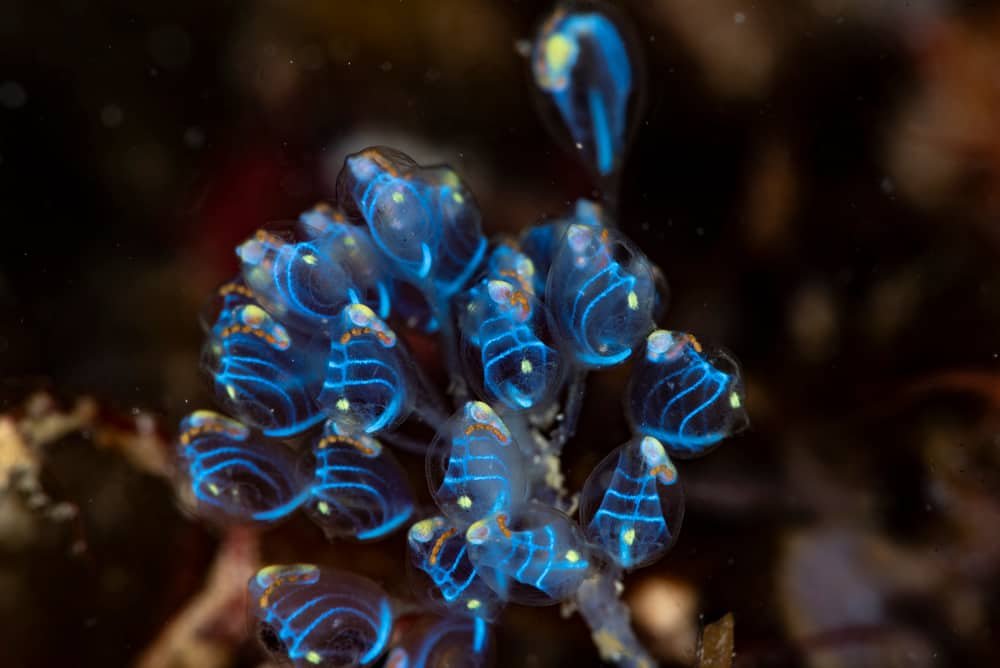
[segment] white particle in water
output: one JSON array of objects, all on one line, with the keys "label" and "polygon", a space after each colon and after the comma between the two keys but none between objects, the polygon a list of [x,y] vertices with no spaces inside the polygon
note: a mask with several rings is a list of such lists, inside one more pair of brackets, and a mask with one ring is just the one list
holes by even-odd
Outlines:
[{"label": "white particle in water", "polygon": [[5,81],[0,87],[0,105],[10,109],[17,109],[21,107],[26,103],[27,97],[25,89],[18,83],[14,81]]},{"label": "white particle in water", "polygon": [[115,128],[121,125],[124,116],[121,108],[114,104],[103,107],[100,113],[101,121],[104,126],[108,128]]}]

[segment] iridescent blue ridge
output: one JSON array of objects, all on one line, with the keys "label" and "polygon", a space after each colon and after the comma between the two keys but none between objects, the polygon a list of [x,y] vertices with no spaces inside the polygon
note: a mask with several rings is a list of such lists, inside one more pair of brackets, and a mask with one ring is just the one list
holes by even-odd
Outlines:
[{"label": "iridescent blue ridge", "polygon": [[331,329],[332,337],[325,378],[317,400],[340,433],[351,434],[362,432],[373,434],[393,427],[407,417],[411,403],[408,360],[400,349],[396,334],[367,307],[361,304],[352,304],[346,307]]},{"label": "iridescent blue ridge", "polygon": [[441,238],[435,265],[434,278],[437,288],[443,295],[450,296],[461,290],[478,269],[485,255],[488,244],[481,230],[481,214],[473,194],[452,169],[442,166],[421,168],[417,178],[426,183],[435,200],[441,226]]},{"label": "iridescent blue ridge", "polygon": [[592,200],[578,199],[571,215],[529,227],[522,234],[519,241],[520,250],[531,260],[534,272],[533,279],[534,290],[537,295],[543,296],[550,267],[568,226],[574,224],[602,227],[607,226],[608,221],[601,206]]},{"label": "iridescent blue ridge", "polygon": [[651,265],[642,253],[616,230],[580,224],[570,224],[561,239],[549,273],[545,293],[547,302],[553,306],[553,318],[557,332],[573,353],[578,364],[586,368],[614,366],[625,360],[653,327],[652,314],[656,298],[656,288]]},{"label": "iridescent blue ridge", "polygon": [[257,620],[259,637],[266,648],[280,660],[290,660],[296,668],[316,666],[366,666],[377,660],[386,651],[393,623],[391,605],[385,592],[371,581],[353,574],[339,571],[323,571],[311,564],[267,566],[250,579],[249,588],[251,609]]},{"label": "iridescent blue ridge", "polygon": [[440,237],[440,227],[422,184],[413,182],[407,177],[418,165],[405,153],[384,147],[372,147],[347,157],[337,182],[338,201],[349,213],[356,212],[358,217],[367,224],[377,248],[387,260],[392,271],[417,281],[427,278],[433,265],[433,252],[436,248]]},{"label": "iridescent blue ridge", "polygon": [[366,229],[350,225],[336,219],[334,212],[322,206],[303,215],[308,222],[301,225],[314,237],[298,242],[261,230],[236,249],[241,260],[244,280],[268,311],[280,320],[308,327],[323,326],[349,303],[365,303],[374,309],[384,318],[388,316],[390,303],[388,283]]},{"label": "iridescent blue ridge", "polygon": [[627,392],[626,411],[634,430],[658,438],[672,456],[688,458],[706,454],[728,436],[746,428],[748,421],[745,406],[745,392],[738,365],[724,353],[705,354],[695,338],[688,334],[658,330],[647,337],[644,356],[637,360]]},{"label": "iridescent blue ridge", "polygon": [[632,90],[632,69],[625,41],[619,29],[609,17],[599,12],[558,10],[542,25],[533,47],[532,61],[535,81],[541,91],[552,99],[574,141],[598,173],[605,176],[615,170],[623,155],[628,114],[628,103]]},{"label": "iridescent blue ridge", "polygon": [[489,664],[489,627],[483,619],[451,616],[421,620],[406,632],[401,642],[390,652],[384,668],[483,668]]},{"label": "iridescent blue ridge", "polygon": [[438,435],[428,451],[426,461],[429,488],[435,501],[444,514],[461,527],[491,513],[511,510],[524,501],[527,491],[522,455],[509,430],[488,404],[481,402],[469,402],[449,421],[444,433]]},{"label": "iridescent blue ridge", "polygon": [[677,471],[660,443],[651,437],[639,437],[616,449],[596,467],[586,482],[581,495],[581,524],[589,542],[600,546],[622,569],[633,569],[653,562],[660,558],[676,541],[684,513],[684,498],[678,480]]},{"label": "iridescent blue ridge", "polygon": [[521,286],[506,280],[485,279],[482,283],[469,291],[467,304],[459,319],[463,345],[463,359],[467,373],[488,400],[502,403],[509,410],[520,411],[543,407],[554,397],[562,383],[563,369],[561,356],[548,334],[548,314],[543,304]]},{"label": "iridescent blue ridge", "polygon": [[549,605],[565,599],[573,595],[582,581],[593,569],[584,541],[575,523],[554,509],[540,504],[531,504],[511,514],[500,513],[476,522],[470,526],[466,533],[471,559],[486,582],[503,599],[526,605]]},{"label": "iridescent blue ridge", "polygon": [[216,398],[225,409],[270,437],[284,437],[301,433],[322,421],[323,417],[315,400],[323,378],[315,372],[317,362],[321,364],[323,346],[305,340],[306,336],[298,332],[292,333],[273,319],[269,313],[238,291],[247,289],[237,284],[227,284],[222,290],[232,287],[233,291],[224,297],[223,306],[214,325],[204,353],[204,363],[214,382]]},{"label": "iridescent blue ridge", "polygon": [[481,215],[473,197],[454,171],[446,167],[419,167],[409,156],[385,147],[372,147],[347,157],[338,180],[338,196],[343,204],[353,208],[367,224],[378,249],[387,260],[392,271],[434,296],[450,297],[460,290],[478,268],[485,254],[487,243],[481,232]]},{"label": "iridescent blue ridge", "polygon": [[310,490],[311,496],[305,507],[312,520],[322,528],[328,537],[348,537],[363,541],[379,539],[401,527],[413,513],[413,493],[400,466],[378,441],[365,435],[343,436],[335,433],[332,425],[328,424],[325,434],[313,447],[314,465]]},{"label": "iridescent blue ridge", "polygon": [[469,559],[464,533],[443,517],[437,516],[414,523],[408,532],[408,546],[412,565],[431,579],[429,585],[422,594],[453,612],[493,620],[502,606],[497,596],[478,576],[475,568]]},{"label": "iridescent blue ridge", "polygon": [[308,497],[308,483],[298,473],[298,459],[294,452],[281,443],[267,443],[254,438],[245,426],[220,414],[205,410],[193,412],[181,421],[178,448],[179,463],[195,499],[197,512],[207,519],[236,524],[272,524],[284,519],[300,507]]}]

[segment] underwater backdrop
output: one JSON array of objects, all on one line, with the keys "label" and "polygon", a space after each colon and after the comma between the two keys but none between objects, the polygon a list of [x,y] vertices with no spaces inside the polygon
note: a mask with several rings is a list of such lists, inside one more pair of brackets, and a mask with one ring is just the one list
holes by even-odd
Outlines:
[{"label": "underwater backdrop", "polygon": [[[292,622],[271,596],[292,581],[311,585],[328,607],[344,592],[367,605],[351,638],[365,645],[355,661],[414,662],[427,638],[487,652],[496,666],[599,666],[614,649],[586,623],[616,616],[585,603],[618,601],[613,577],[580,594],[583,574],[629,572],[621,595],[639,646],[663,666],[992,666],[1000,614],[1000,554],[992,527],[1000,526],[1000,137],[999,130],[1000,11],[967,2],[839,0],[576,3],[611,17],[572,22],[553,3],[497,0],[162,3],[15,0],[0,7],[0,429],[0,631],[7,666],[263,666],[292,652],[309,665],[319,651],[267,629]],[[556,484],[503,447],[535,428],[560,449]],[[235,440],[264,506],[211,491]],[[351,467],[378,471],[376,493],[336,510]],[[543,527],[557,527],[558,580],[530,547]],[[435,568],[451,561],[494,573],[462,590]],[[459,600],[472,616],[429,616],[421,598]],[[358,262],[338,224],[366,230],[371,261]],[[544,414],[557,395],[569,403],[580,377],[588,388],[577,410]],[[356,363],[389,369],[357,390]],[[337,271],[310,272],[310,257],[337,258]],[[575,599],[580,612],[525,604]],[[433,390],[470,399],[437,406]],[[451,322],[454,355],[440,346]],[[676,371],[681,389],[656,383]],[[709,457],[688,460],[730,435]]]}]

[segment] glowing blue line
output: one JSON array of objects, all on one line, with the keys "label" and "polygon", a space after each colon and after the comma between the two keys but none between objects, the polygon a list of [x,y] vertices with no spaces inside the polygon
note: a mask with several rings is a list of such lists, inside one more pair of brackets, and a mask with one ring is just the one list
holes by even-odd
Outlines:
[{"label": "glowing blue line", "polygon": [[612,155],[610,131],[608,127],[605,111],[598,89],[591,88],[588,93],[588,99],[595,138],[598,170],[602,175],[610,172],[612,164]]}]

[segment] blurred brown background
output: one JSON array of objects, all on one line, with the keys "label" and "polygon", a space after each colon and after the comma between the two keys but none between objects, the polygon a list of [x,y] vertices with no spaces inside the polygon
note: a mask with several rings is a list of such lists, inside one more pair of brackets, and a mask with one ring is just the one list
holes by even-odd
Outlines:
[{"label": "blurred brown background", "polygon": [[[617,4],[632,18],[646,62],[646,109],[623,174],[620,224],[667,273],[673,296],[665,324],[732,350],[746,368],[753,428],[704,460],[681,464],[689,509],[679,546],[660,563],[626,580],[639,631],[665,664],[696,665],[698,629],[728,612],[735,614],[736,666],[996,666],[995,631],[1000,625],[1000,375],[1000,188],[1000,10],[988,3],[935,0],[634,0]],[[234,245],[262,224],[289,218],[330,194],[343,155],[375,142],[399,147],[423,162],[448,161],[466,177],[479,200],[488,232],[517,231],[591,193],[587,175],[546,133],[518,47],[550,7],[549,2],[464,0],[146,2],[16,1],[0,4],[0,405],[0,639],[6,666],[118,665],[260,665],[265,659],[245,637],[245,612],[224,600],[188,633],[215,653],[168,661],[148,648],[192,601],[214,601],[206,575],[218,548],[244,566],[258,558],[239,553],[242,537],[221,536],[182,515],[172,499],[166,443],[180,415],[210,403],[198,370],[198,311],[212,287],[236,272]],[[511,611],[499,631],[499,666],[599,665],[582,623],[548,609]],[[262,537],[260,559],[366,564],[366,571],[401,592],[402,539],[365,547],[326,544],[308,523],[294,522]],[[581,434],[568,453],[569,480],[578,487],[594,464],[628,433],[616,410],[623,374],[594,375]]]}]

